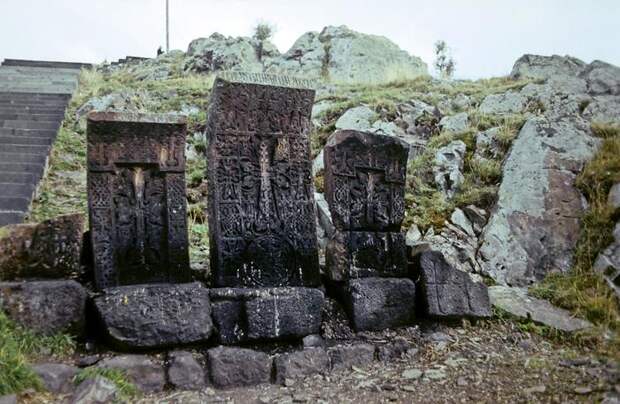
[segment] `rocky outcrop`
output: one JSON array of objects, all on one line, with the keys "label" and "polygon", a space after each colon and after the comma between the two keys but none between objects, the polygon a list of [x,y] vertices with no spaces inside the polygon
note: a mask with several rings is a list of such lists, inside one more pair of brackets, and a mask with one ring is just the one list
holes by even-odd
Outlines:
[{"label": "rocky outcrop", "polygon": [[462,172],[466,149],[465,143],[461,140],[457,140],[437,150],[435,157],[433,168],[433,173],[436,185],[446,199],[452,199],[465,180]]},{"label": "rocky outcrop", "polygon": [[570,118],[558,120],[547,118],[530,118],[522,128],[504,164],[502,180],[495,209],[483,233],[479,255],[482,271],[501,284],[524,286],[542,279],[548,272],[566,272],[571,268],[573,251],[579,235],[580,223],[579,219],[584,209],[582,196],[573,186],[576,176],[581,170],[585,162],[592,158],[600,141],[591,136],[586,126]]},{"label": "rocky outcrop", "polygon": [[306,33],[296,41],[289,51],[267,63],[266,72],[313,78],[324,78],[337,83],[383,83],[396,80],[410,79],[427,74],[427,65],[420,59],[410,55],[388,39],[384,37],[359,33],[344,26],[327,26],[321,33],[313,32]]},{"label": "rocky outcrop", "polygon": [[556,76],[576,76],[587,66],[584,62],[574,57],[554,55],[552,56],[544,56],[527,54],[520,57],[515,63],[511,73],[511,77],[517,79],[527,78],[536,79],[547,79]]}]

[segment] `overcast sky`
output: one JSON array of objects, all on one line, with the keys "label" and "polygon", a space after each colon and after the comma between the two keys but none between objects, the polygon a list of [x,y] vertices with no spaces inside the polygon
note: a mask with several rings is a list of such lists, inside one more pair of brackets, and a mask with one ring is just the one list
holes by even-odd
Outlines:
[{"label": "overcast sky", "polygon": [[[431,64],[433,42],[444,38],[452,49],[457,63],[457,76],[467,78],[489,77],[507,74],[518,57],[524,53],[572,55],[589,62],[597,58],[620,66],[620,0],[377,0],[373,1],[355,0],[170,0],[171,26],[171,47],[185,50],[192,39],[209,35],[215,31],[231,36],[249,35],[253,26],[263,19],[277,26],[274,42],[282,52],[286,51],[300,35],[307,31],[319,31],[326,25],[346,25],[361,32],[384,35],[412,54]],[[165,45],[165,0],[0,0],[0,58],[21,58],[93,62],[118,59],[127,55],[152,56],[159,45]]]}]

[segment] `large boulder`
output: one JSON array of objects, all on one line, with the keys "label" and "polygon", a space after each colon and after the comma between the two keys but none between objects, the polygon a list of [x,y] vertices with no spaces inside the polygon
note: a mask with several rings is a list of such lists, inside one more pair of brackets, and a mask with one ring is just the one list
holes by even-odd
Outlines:
[{"label": "large boulder", "polygon": [[84,217],[79,214],[63,215],[37,224],[25,224],[11,225],[0,229],[0,280],[11,280],[31,278],[69,278],[77,275],[80,271],[80,263],[84,225]]},{"label": "large boulder", "polygon": [[270,340],[300,339],[307,335],[319,333],[322,317],[321,312],[324,299],[324,295],[319,289],[298,287],[282,287],[278,288],[249,289],[233,288],[217,288],[210,291],[213,313],[213,318],[218,331],[217,334],[220,344],[234,344],[247,341]]},{"label": "large boulder", "polygon": [[550,56],[544,56],[527,54],[520,57],[515,63],[511,73],[511,77],[517,79],[522,79],[526,78],[535,79],[548,79],[555,76],[576,76],[585,68],[586,63],[574,57],[554,55]]},{"label": "large boulder", "polygon": [[[591,136],[587,125],[579,119],[569,116],[548,118],[541,117],[528,120],[519,133],[503,166],[503,178],[499,191],[496,207],[481,237],[482,241],[479,251],[479,259],[483,272],[495,279],[500,284],[524,286],[542,279],[548,272],[565,272],[571,269],[573,253],[579,234],[581,216],[584,209],[583,198],[574,185],[575,179],[586,161],[592,158],[600,142]],[[565,105],[564,112],[570,111],[576,105]]]},{"label": "large boulder", "polygon": [[588,88],[588,92],[592,95],[620,95],[620,68],[611,64],[596,60],[590,64],[580,73],[580,77],[586,80]]},{"label": "large boulder", "polygon": [[344,26],[327,26],[321,33],[311,32],[305,34],[295,42],[292,48],[280,58],[272,60],[267,66],[267,71],[273,73],[283,73],[295,76],[300,76],[314,78],[325,78],[338,83],[382,83],[398,80],[409,79],[428,74],[426,64],[419,58],[412,56],[385,37],[359,33]]},{"label": "large boulder", "polygon": [[[192,41],[188,48],[185,69],[193,72],[206,73],[224,70],[229,70],[258,73],[263,71],[263,65],[259,53],[259,47],[260,43],[255,39],[247,37],[227,37],[218,33],[214,33],[209,38],[199,38]],[[261,56],[275,55],[276,51],[274,46],[269,43],[263,45],[263,51]]]},{"label": "large boulder", "polygon": [[448,263],[440,252],[432,251],[426,251],[418,256],[415,262],[414,277],[417,281],[417,294],[418,302],[422,302],[422,307],[417,308],[427,316],[445,319],[471,317],[491,317],[491,309],[486,285],[472,281],[467,273],[455,269]]},{"label": "large boulder", "polygon": [[85,308],[88,295],[85,289],[78,283],[72,280],[61,281],[9,282],[0,282],[0,310],[6,313],[8,317],[17,323],[38,333],[46,335],[51,335],[62,332],[80,336],[84,332],[85,316]]},{"label": "large boulder", "polygon": [[107,338],[111,344],[121,349],[162,347],[203,342],[209,339],[213,331],[209,291],[200,284],[196,283],[172,285],[151,285],[123,286],[106,289],[102,295],[94,299],[94,305]]},{"label": "large boulder", "polygon": [[373,123],[377,120],[378,114],[367,106],[358,106],[348,110],[336,121],[335,125],[336,129],[347,130],[370,131]]}]

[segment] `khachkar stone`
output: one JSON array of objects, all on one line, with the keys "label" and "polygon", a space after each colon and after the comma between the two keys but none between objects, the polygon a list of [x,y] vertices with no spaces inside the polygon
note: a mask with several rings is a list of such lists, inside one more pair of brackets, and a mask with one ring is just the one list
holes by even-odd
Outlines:
[{"label": "khachkar stone", "polygon": [[399,231],[405,214],[404,200],[406,168],[408,148],[403,142],[393,137],[347,130],[337,132],[331,137],[324,149],[325,175],[325,193],[336,230],[327,247],[326,254],[328,274],[331,280],[342,281],[354,278],[375,277],[404,277],[407,272],[407,265],[404,234]]},{"label": "khachkar stone", "polygon": [[309,142],[314,91],[309,82],[285,77],[258,74],[226,73],[215,80],[208,115],[208,163],[210,250],[211,269],[214,285],[220,287],[248,287],[315,286],[319,284],[318,251],[315,226],[315,213]]},{"label": "khachkar stone", "polygon": [[88,200],[96,285],[100,289],[120,285],[154,283],[174,283],[190,281],[184,172],[186,167],[184,155],[186,132],[185,119],[179,116],[108,112],[96,112],[88,115],[88,144],[87,149],[88,171]]}]

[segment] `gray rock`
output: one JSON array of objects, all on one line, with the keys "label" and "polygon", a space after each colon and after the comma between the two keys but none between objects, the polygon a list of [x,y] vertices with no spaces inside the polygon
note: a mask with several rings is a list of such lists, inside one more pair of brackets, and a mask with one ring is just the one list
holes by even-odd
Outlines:
[{"label": "gray rock", "polygon": [[618,221],[614,229],[613,234],[614,239],[611,244],[600,253],[594,263],[593,268],[596,272],[601,273],[606,280],[610,288],[615,291],[616,295],[620,298],[620,221]]},{"label": "gray rock", "polygon": [[403,278],[365,278],[351,280],[343,292],[344,305],[352,322],[354,327],[357,331],[372,330],[379,330],[406,325],[411,323],[415,315],[415,285],[411,280]]},{"label": "gray rock", "polygon": [[99,368],[120,370],[124,372],[130,382],[134,384],[138,389],[144,393],[153,393],[163,391],[166,383],[166,373],[164,368],[161,364],[154,361],[151,357],[144,355],[123,355],[102,360],[96,366]]},{"label": "gray rock", "polygon": [[[201,73],[206,73],[224,70],[240,71],[258,73],[263,71],[263,65],[259,57],[257,50],[258,42],[252,38],[244,37],[227,37],[215,32],[209,38],[199,38],[192,41],[188,48],[184,69],[190,71]],[[272,48],[268,44],[267,48]]]},{"label": "gray rock", "polygon": [[519,93],[511,91],[500,94],[492,94],[485,97],[480,106],[479,111],[485,114],[496,114],[519,113],[523,112],[527,104],[527,99]]},{"label": "gray rock", "polygon": [[609,192],[608,199],[608,203],[612,208],[616,209],[620,208],[620,183],[615,183],[611,188]]},{"label": "gray rock", "polygon": [[448,132],[459,133],[466,131],[469,127],[469,118],[467,112],[463,112],[448,116],[443,117],[439,123],[440,128],[444,131]]},{"label": "gray rock", "polygon": [[40,364],[33,366],[33,371],[38,375],[47,391],[56,394],[70,394],[75,388],[73,381],[74,376],[76,375],[79,369],[76,367],[64,364],[44,363],[46,364]]},{"label": "gray rock", "polygon": [[415,245],[416,243],[422,239],[422,235],[417,225],[413,224],[406,233],[405,238],[405,242],[406,246],[411,247]]},{"label": "gray rock", "polygon": [[620,115],[618,112],[620,109],[620,96],[599,96],[587,103],[587,107],[583,111],[582,116],[594,123],[611,124],[620,125]]},{"label": "gray rock", "polygon": [[468,218],[462,210],[457,207],[453,212],[450,219],[451,222],[472,237],[475,237],[475,233],[472,224]]},{"label": "gray rock", "polygon": [[326,342],[321,336],[317,334],[312,334],[314,335],[309,335],[303,338],[302,343],[303,341],[303,348],[326,347],[327,343]]},{"label": "gray rock", "polygon": [[472,224],[474,231],[476,235],[480,234],[480,233],[486,224],[488,217],[488,213],[483,209],[477,207],[473,205],[469,205],[465,207],[464,206],[463,210],[465,214]]},{"label": "gray rock", "polygon": [[279,58],[271,60],[267,65],[267,72],[312,78],[325,78],[336,83],[384,83],[397,80],[409,79],[428,74],[426,64],[416,57],[410,55],[401,49],[387,38],[359,33],[344,26],[337,27],[327,26],[321,33],[311,32],[305,34],[296,41],[292,48]]},{"label": "gray rock", "polygon": [[412,344],[408,341],[402,337],[398,337],[391,341],[386,344],[381,345],[377,347],[377,356],[378,360],[385,362],[396,360],[403,358],[408,352],[412,348]]},{"label": "gray rock", "polygon": [[168,354],[168,360],[169,364],[168,369],[168,381],[175,389],[184,390],[202,390],[206,385],[206,379],[204,371],[200,363],[196,360],[191,352],[183,351],[173,351]]},{"label": "gray rock", "polygon": [[581,194],[573,186],[576,177],[585,163],[594,155],[600,141],[592,137],[581,122],[568,117],[557,120],[541,118],[529,119],[519,133],[503,166],[503,178],[498,195],[498,201],[491,217],[481,236],[481,245],[479,251],[479,261],[483,272],[495,279],[500,284],[523,286],[541,279],[551,270],[565,272],[571,268],[573,252],[580,232],[580,218],[584,208]]},{"label": "gray rock", "polygon": [[555,307],[546,301],[529,296],[526,288],[517,288],[502,286],[493,286],[489,288],[489,297],[493,306],[497,307],[515,316],[522,318],[530,319],[534,321],[560,330],[569,332],[581,330],[592,326],[589,322],[573,317],[568,311]]},{"label": "gray rock", "polygon": [[108,379],[100,376],[94,376],[96,377],[84,380],[77,388],[70,401],[71,404],[106,404],[111,402],[115,402],[118,397],[118,391],[116,385]]},{"label": "gray rock", "polygon": [[586,64],[581,60],[568,56],[563,57],[558,55],[548,56],[543,56],[527,54],[520,57],[515,63],[511,73],[511,77],[517,79],[529,78],[534,79],[547,79],[559,76],[576,76],[585,68]]},{"label": "gray rock", "polygon": [[499,145],[497,139],[500,129],[501,128],[495,127],[482,132],[479,132],[476,136],[476,145],[475,158],[488,158],[495,159],[499,157]]},{"label": "gray rock", "polygon": [[80,263],[84,226],[84,217],[80,214],[71,214],[57,217],[37,224],[21,224],[6,226],[0,235],[0,280],[15,280],[31,278],[60,279],[80,275]]},{"label": "gray rock", "polygon": [[283,384],[286,379],[296,379],[320,373],[326,373],[329,369],[330,361],[327,352],[322,348],[308,348],[302,350],[278,355],[274,361],[276,376],[276,383]]},{"label": "gray rock", "polygon": [[279,288],[249,289],[222,288],[210,290],[214,321],[218,331],[218,340],[224,344],[234,344],[247,341],[268,340],[279,340],[295,338],[301,338],[307,335],[319,333],[321,323],[321,311],[325,295],[318,289],[297,287],[283,287]]},{"label": "gray rock", "polygon": [[[478,238],[469,234],[459,227],[454,225],[450,222],[445,222],[440,234],[430,230],[424,237],[423,242],[428,243],[430,248],[418,248],[418,252],[422,252],[430,249],[441,252],[450,265],[456,269],[471,274],[480,272],[480,267],[478,263],[476,255],[478,250]],[[412,249],[412,256],[415,255]]]},{"label": "gray rock", "polygon": [[368,107],[366,106],[358,106],[348,110],[336,121],[335,125],[336,129],[346,130],[344,129],[363,131],[370,131],[372,127],[372,123],[378,118],[378,114]]},{"label": "gray rock", "polygon": [[11,319],[21,325],[38,333],[49,335],[60,333],[68,333],[80,336],[84,332],[86,300],[88,296],[86,290],[77,282],[71,280],[69,281],[4,282],[0,282],[0,307],[7,315]]},{"label": "gray rock", "polygon": [[390,136],[394,136],[402,138],[406,135],[404,130],[398,126],[393,122],[387,122],[382,120],[378,120],[373,123],[371,129],[370,127],[370,132],[382,135]]},{"label": "gray rock", "polygon": [[441,253],[434,251],[426,251],[416,258],[415,273],[418,288],[417,293],[419,302],[423,302],[423,306],[418,308],[427,316],[437,318],[487,317],[491,317],[491,309],[486,285],[473,282],[466,273],[455,269],[448,264]]},{"label": "gray rock", "polygon": [[325,198],[324,194],[314,192],[315,201],[317,216],[317,222],[324,236],[323,238],[319,238],[319,244],[321,248],[325,248],[329,240],[334,234],[336,230],[332,220],[331,213],[327,202]]},{"label": "gray rock", "polygon": [[318,155],[314,158],[312,165],[312,173],[313,177],[315,177],[324,170],[324,153],[322,148]]},{"label": "gray rock", "polygon": [[249,349],[221,347],[219,347],[208,350],[208,361],[209,373],[211,380],[216,387],[225,388],[256,385],[270,382],[271,378],[272,361],[267,354]]},{"label": "gray rock", "polygon": [[611,64],[596,60],[591,63],[580,73],[580,77],[586,80],[588,88],[588,93],[595,95],[620,95],[620,68]]},{"label": "gray rock", "polygon": [[464,181],[464,177],[462,173],[466,148],[465,142],[457,140],[441,148],[436,153],[433,168],[433,173],[435,182],[446,198],[451,199],[459,189]]},{"label": "gray rock", "polygon": [[14,394],[9,394],[11,395],[6,395],[0,396],[0,404],[17,404],[17,396]]},{"label": "gray rock", "polygon": [[94,304],[110,344],[122,349],[163,347],[207,341],[213,332],[209,295],[209,291],[199,283],[172,285],[167,284],[124,286],[106,289],[102,295],[94,299]]},{"label": "gray rock", "polygon": [[363,367],[373,362],[375,358],[375,345],[363,343],[358,343],[353,345],[340,345],[332,347],[328,349],[328,354],[331,364],[331,368],[334,370],[350,370],[353,366],[358,367]]}]

